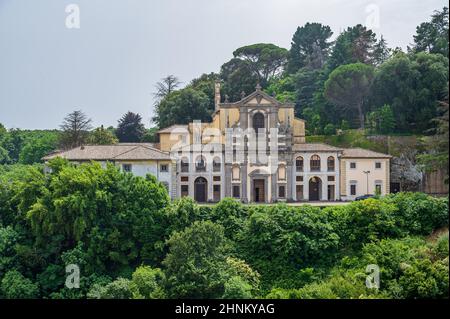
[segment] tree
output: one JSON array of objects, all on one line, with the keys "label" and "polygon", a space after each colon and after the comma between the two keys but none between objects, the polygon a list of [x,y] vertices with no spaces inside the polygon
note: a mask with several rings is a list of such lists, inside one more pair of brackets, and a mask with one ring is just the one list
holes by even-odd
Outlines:
[{"label": "tree", "polygon": [[367,114],[368,127],[372,129],[377,133],[386,134],[392,133],[395,127],[395,119],[394,114],[390,105],[385,104],[380,108]]},{"label": "tree", "polygon": [[118,126],[116,132],[116,134],[120,142],[140,142],[145,134],[145,128],[142,122],[142,118],[139,114],[128,111],[118,122]]},{"label": "tree", "polygon": [[178,78],[173,75],[169,75],[161,79],[161,81],[156,83],[155,87],[157,91],[153,94],[155,99],[155,105],[156,105],[163,99],[178,88],[181,84],[181,83],[178,79]]},{"label": "tree", "polygon": [[414,46],[413,48],[415,52],[420,52],[422,51],[432,53],[439,53],[449,58],[449,11],[448,7],[444,7],[441,11],[435,11],[431,17],[431,21],[422,23],[416,28],[416,35],[414,35]]},{"label": "tree", "polygon": [[372,88],[370,104],[375,105],[382,105],[386,104],[390,105],[394,114],[396,125],[396,131],[403,132],[414,132],[423,133],[436,125],[431,120],[437,116],[438,101],[443,100],[445,91],[448,81],[448,59],[440,54],[430,54],[423,52],[415,54],[410,54],[398,53],[380,66],[377,70]]},{"label": "tree", "polygon": [[227,247],[224,235],[223,227],[208,221],[196,221],[191,226],[180,232],[175,232],[168,241],[169,247],[169,251],[163,263],[168,283],[169,295],[172,298],[217,298],[221,297],[224,291],[226,260]]},{"label": "tree", "polygon": [[296,73],[300,68],[307,67],[311,69],[318,69],[323,66],[328,56],[330,46],[332,44],[329,40],[333,33],[330,27],[317,23],[308,23],[301,27],[298,27],[292,38],[291,46],[288,65],[288,73]]},{"label": "tree", "polygon": [[232,276],[229,280],[225,282],[224,287],[224,293],[222,297],[224,299],[251,299],[252,295],[251,291],[252,289],[251,285],[244,281],[241,277],[237,276]]},{"label": "tree", "polygon": [[324,128],[324,134],[327,135],[334,135],[336,133],[336,129],[334,125],[330,123],[331,124],[327,124]]},{"label": "tree", "polygon": [[223,82],[223,91],[226,96],[232,101],[238,101],[242,98],[242,94],[249,94],[254,91],[255,86],[258,82],[258,78],[256,74],[250,69],[250,64],[238,58],[233,58],[228,62],[222,65],[221,68],[220,76]]},{"label": "tree", "polygon": [[167,127],[174,124],[187,124],[195,120],[210,121],[212,111],[210,101],[208,97],[202,92],[200,92],[192,88],[187,88],[173,92],[160,102],[156,110],[156,114],[155,121],[159,127]]},{"label": "tree", "polygon": [[89,133],[88,133],[91,128],[91,121],[80,109],[69,114],[65,117],[63,122],[60,127],[62,131],[60,142],[61,147],[64,149],[74,148],[86,143],[87,138]]},{"label": "tree", "polygon": [[131,282],[129,279],[121,278],[119,277],[114,281],[103,286],[99,284],[94,285],[87,295],[91,298],[104,299],[132,299]]},{"label": "tree", "polygon": [[222,66],[220,75],[224,83],[223,92],[233,100],[241,100],[241,92],[248,94],[253,91],[257,83],[266,89],[270,79],[280,74],[283,70],[288,58],[288,51],[273,44],[259,43],[239,48],[233,52],[233,58]]},{"label": "tree", "polygon": [[0,164],[8,164],[11,160],[9,156],[8,151],[1,146],[0,147]]},{"label": "tree", "polygon": [[[135,263],[139,263],[154,255],[154,243],[161,238],[160,226],[155,221],[159,215],[159,210],[165,208],[169,203],[169,197],[165,188],[154,176],[149,175],[145,178],[123,173],[112,164],[103,169],[99,163],[74,166],[65,163],[56,168],[52,159],[49,164],[53,171],[45,178],[41,175],[26,184],[31,188],[17,198],[25,196],[32,202],[29,208],[23,207],[26,214],[26,220],[31,226],[31,232],[35,238],[36,247],[46,250],[46,256],[53,258],[59,257],[63,251],[74,249],[80,241],[84,244],[87,262],[91,268],[84,271],[101,272],[113,275],[130,269]],[[38,191],[31,189],[34,184],[42,192],[34,195]]]},{"label": "tree", "polygon": [[379,122],[380,120],[379,127],[379,132],[385,134],[392,133],[395,127],[395,120],[394,115],[392,109],[390,105],[384,104],[379,111]]},{"label": "tree", "polygon": [[373,67],[360,63],[343,65],[334,70],[330,75],[329,79],[325,83],[325,96],[330,102],[341,108],[351,108],[357,111],[360,128],[364,128],[364,102],[369,95],[371,86],[373,81],[374,73]]},{"label": "tree", "polygon": [[157,132],[159,130],[157,127],[153,127],[151,128],[146,130],[146,131],[143,137],[142,138],[142,142],[149,143],[156,143],[158,139]]},{"label": "tree", "polygon": [[164,284],[165,280],[165,276],[161,269],[153,269],[148,266],[139,266],[132,275],[130,287],[134,299],[160,299],[165,298]]},{"label": "tree", "polygon": [[330,69],[333,70],[341,65],[357,63],[372,64],[379,62],[380,57],[374,57],[374,51],[378,54],[380,54],[380,47],[383,47],[384,39],[382,39],[378,46],[377,51],[375,51],[377,42],[376,35],[373,31],[360,24],[353,27],[350,27],[339,35],[333,48],[330,58]]},{"label": "tree", "polygon": [[110,130],[105,130],[103,126],[103,124],[101,127],[97,128],[89,134],[88,140],[87,140],[89,144],[98,145],[110,145],[118,143],[118,139],[117,138]]},{"label": "tree", "polygon": [[383,36],[381,36],[380,40],[374,45],[373,50],[373,56],[372,60],[374,65],[376,66],[380,65],[385,62],[389,58],[391,53],[391,49],[388,48],[387,43]]},{"label": "tree", "polygon": [[24,144],[20,152],[19,158],[19,162],[23,164],[30,164],[43,162],[41,158],[53,151],[57,148],[58,140],[58,135],[52,133],[48,133],[40,137],[32,138],[28,139]]},{"label": "tree", "polygon": [[1,290],[4,297],[8,299],[33,299],[39,297],[39,290],[38,286],[29,279],[24,277],[21,273],[16,270],[11,270],[6,273],[1,281]]},{"label": "tree", "polygon": [[233,56],[246,62],[252,72],[256,75],[261,86],[265,86],[268,82],[269,78],[274,76],[282,71],[287,61],[288,51],[275,45],[271,44],[259,43],[239,48],[233,52]]},{"label": "tree", "polygon": [[448,172],[449,150],[449,107],[448,86],[445,99],[440,102],[439,116],[433,120],[437,125],[436,131],[434,135],[427,138],[427,153],[418,155],[417,158],[419,163],[422,167],[422,170],[426,172],[430,172],[441,169],[445,170],[446,174],[444,182],[448,184]]}]

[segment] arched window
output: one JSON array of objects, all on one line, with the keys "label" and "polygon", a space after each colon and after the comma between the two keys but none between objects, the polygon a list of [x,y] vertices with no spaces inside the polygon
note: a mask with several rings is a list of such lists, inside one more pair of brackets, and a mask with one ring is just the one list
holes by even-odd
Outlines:
[{"label": "arched window", "polygon": [[216,157],[215,157],[213,161],[213,171],[216,172],[220,172],[221,170],[221,162],[220,158]]},{"label": "arched window", "polygon": [[265,121],[264,116],[263,114],[258,112],[253,117],[253,127],[255,131],[255,133],[258,133],[259,131],[259,129],[263,129],[265,126]]},{"label": "arched window", "polygon": [[335,169],[335,160],[333,156],[329,156],[327,160],[327,167],[328,171],[334,171]]},{"label": "arched window", "polygon": [[313,155],[310,160],[310,170],[313,171],[320,171],[321,169],[320,157],[317,155]]},{"label": "arched window", "polygon": [[302,172],[304,168],[304,161],[303,157],[300,156],[296,158],[296,171],[298,172]]},{"label": "arched window", "polygon": [[181,163],[180,164],[181,168],[181,172],[189,172],[189,162],[188,158],[185,157],[181,159]]},{"label": "arched window", "polygon": [[195,165],[196,165],[196,171],[198,172],[202,172],[206,171],[206,162],[203,156],[198,156],[200,157],[197,157]]}]

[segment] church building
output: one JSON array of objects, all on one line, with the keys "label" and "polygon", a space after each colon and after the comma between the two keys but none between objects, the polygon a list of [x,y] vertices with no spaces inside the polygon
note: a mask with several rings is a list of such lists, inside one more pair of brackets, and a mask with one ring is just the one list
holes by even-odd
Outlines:
[{"label": "church building", "polygon": [[222,101],[220,93],[220,83],[215,84],[215,109],[210,123],[193,122],[186,125],[175,125],[158,131],[159,143],[153,144],[144,143],[122,144],[104,146],[88,145],[71,150],[49,155],[43,159],[48,160],[59,155],[77,163],[94,160],[104,163],[113,162],[124,170],[142,176],[151,173],[164,183],[173,199],[189,195],[198,202],[217,202],[226,197],[233,197],[245,203],[299,202],[352,200],[359,196],[367,194],[388,195],[390,182],[390,155],[357,148],[353,149],[339,148],[324,144],[305,142],[305,121],[294,116],[294,104],[281,102],[262,91],[259,84],[253,93],[235,102]]}]

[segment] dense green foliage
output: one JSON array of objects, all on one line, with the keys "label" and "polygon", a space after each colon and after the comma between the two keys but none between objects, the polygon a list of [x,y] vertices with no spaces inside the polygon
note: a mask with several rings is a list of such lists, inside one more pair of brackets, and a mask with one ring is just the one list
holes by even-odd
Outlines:
[{"label": "dense green foliage", "polygon": [[[433,119],[438,116],[438,105],[444,98],[448,80],[448,7],[433,13],[430,22],[425,22],[417,27],[414,46],[405,53],[399,48],[389,48],[386,40],[361,24],[349,27],[339,34],[334,42],[330,41],[332,32],[329,26],[310,22],[297,28],[292,38],[290,51],[271,44],[253,44],[236,49],[231,60],[223,64],[218,74],[205,74],[194,80],[184,89],[176,90],[177,85],[159,94],[156,109],[155,123],[161,127],[177,124],[186,124],[194,118],[208,121],[214,109],[214,81],[220,79],[222,83],[222,95],[227,102],[239,101],[244,94],[251,94],[258,82],[265,91],[281,101],[295,102],[295,115],[306,120],[307,133],[313,135],[322,134],[327,126],[330,133],[330,124],[337,128],[346,129],[342,125],[343,120],[349,128],[367,127],[374,133],[411,133],[428,134],[436,125]],[[336,85],[332,86],[332,82],[346,84],[341,87]],[[203,84],[198,87],[192,83]]]},{"label": "dense green foliage", "polygon": [[[182,198],[171,203],[165,188],[151,176],[143,178],[124,173],[112,165],[103,168],[95,163],[73,166],[60,158],[50,162],[52,173],[44,174],[41,167],[24,165],[2,166],[0,170],[0,295],[5,298],[251,298],[259,297],[280,298],[432,298],[448,296],[448,234],[427,238],[434,230],[448,227],[448,199],[435,198],[419,193],[404,193],[327,208],[280,204],[269,206],[246,206],[232,199],[225,199],[215,206],[199,206],[190,198]],[[378,291],[364,287],[365,267],[373,262],[381,267],[381,287]],[[76,263],[81,269],[80,289],[70,289],[65,286],[65,266]]]},{"label": "dense green foliage", "polygon": [[138,114],[129,111],[123,115],[121,119],[119,119],[116,134],[120,142],[140,142],[145,134],[145,128],[142,122],[142,117]]}]

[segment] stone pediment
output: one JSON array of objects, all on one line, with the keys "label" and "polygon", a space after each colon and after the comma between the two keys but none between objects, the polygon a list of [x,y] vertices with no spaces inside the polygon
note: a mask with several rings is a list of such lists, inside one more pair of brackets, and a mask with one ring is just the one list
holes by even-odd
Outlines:
[{"label": "stone pediment", "polygon": [[257,90],[251,94],[240,101],[238,103],[244,106],[279,106],[281,103],[266,93],[260,90]]}]

